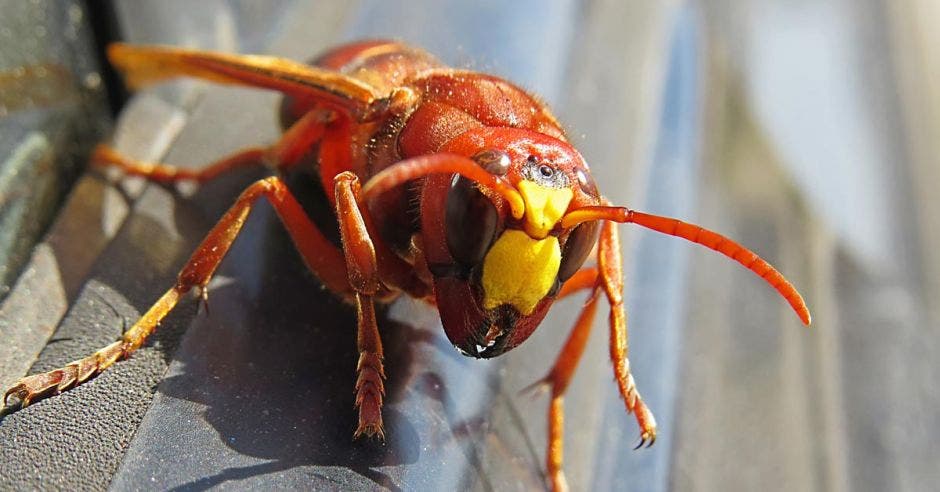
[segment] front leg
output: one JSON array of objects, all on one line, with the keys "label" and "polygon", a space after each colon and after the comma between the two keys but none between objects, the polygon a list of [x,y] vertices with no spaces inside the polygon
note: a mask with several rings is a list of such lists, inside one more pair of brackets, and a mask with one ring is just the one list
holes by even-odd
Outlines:
[{"label": "front leg", "polygon": [[342,172],[334,178],[336,211],[350,285],[354,291],[358,317],[357,347],[360,355],[357,367],[356,397],[355,403],[359,410],[359,421],[354,437],[365,435],[370,437],[377,436],[384,441],[384,431],[381,410],[385,393],[384,384],[383,350],[374,311],[374,297],[380,288],[379,275],[375,246],[368,230],[361,205],[359,178],[351,172]]},{"label": "front leg", "polygon": [[598,247],[598,265],[602,286],[610,304],[609,324],[610,328],[610,356],[619,390],[624,401],[627,411],[633,413],[640,428],[640,442],[637,447],[654,444],[656,437],[656,423],[652,413],[641,398],[630,370],[628,354],[628,340],[627,323],[622,293],[623,287],[622,258],[619,237],[615,223],[605,221],[602,226]]}]

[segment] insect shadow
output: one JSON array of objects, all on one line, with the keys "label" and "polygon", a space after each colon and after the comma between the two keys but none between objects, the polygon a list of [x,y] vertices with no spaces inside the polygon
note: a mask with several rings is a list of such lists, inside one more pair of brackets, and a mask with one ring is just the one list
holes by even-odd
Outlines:
[{"label": "insect shadow", "polygon": [[[368,439],[352,440],[357,418],[353,403],[358,355],[356,351],[356,318],[354,309],[323,289],[304,265],[283,228],[267,203],[256,208],[219,270],[216,278],[230,278],[229,282],[210,284],[208,316],[203,312],[193,321],[174,359],[182,363],[182,371],[163,380],[157,391],[173,398],[197,403],[201,408],[201,419],[210,426],[224,446],[239,454],[270,461],[266,463],[232,467],[186,483],[178,490],[204,490],[229,481],[238,481],[299,467],[331,466],[298,471],[314,482],[322,479],[324,487],[349,486],[357,479],[333,467],[344,467],[380,487],[397,490],[393,479],[375,468],[417,462],[420,441],[408,418],[387,405],[385,409],[387,444]],[[413,357],[408,340],[399,340],[396,326],[380,308],[378,315],[386,345],[386,400],[395,403],[412,373]],[[172,405],[162,410],[155,406],[151,411],[177,412]],[[210,443],[210,452],[218,446]]]}]

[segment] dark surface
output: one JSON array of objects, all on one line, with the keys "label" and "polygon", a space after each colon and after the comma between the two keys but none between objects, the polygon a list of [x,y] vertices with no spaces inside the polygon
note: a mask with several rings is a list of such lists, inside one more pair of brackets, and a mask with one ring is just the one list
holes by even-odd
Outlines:
[{"label": "dark surface", "polygon": [[110,122],[103,87],[97,71],[98,63],[84,7],[79,2],[66,1],[51,3],[7,2],[2,5],[3,15],[0,19],[0,301],[6,296],[29,258],[31,250],[53,218],[59,205],[79,173],[92,143],[101,138]]},{"label": "dark surface", "polygon": [[[20,411],[4,417],[0,426],[0,442],[5,443],[0,469],[4,488],[52,488],[65,489],[100,488],[109,481],[124,453],[124,447],[133,437],[152,397],[152,391],[166,370],[169,355],[178,342],[186,318],[192,316],[194,305],[185,305],[164,323],[151,346],[139,351],[127,364],[120,364],[100,377],[57,398],[47,400],[36,406],[37,411]],[[146,285],[169,285],[176,273],[169,269],[157,270],[139,266],[142,256],[154,260],[150,265],[172,265],[182,260],[174,255],[195,246],[193,241],[167,242],[165,231],[144,216],[134,215],[103,254],[102,259],[91,271],[87,282],[67,315],[33,367],[33,371],[49,370],[87,355],[89,347],[104,346],[120,336],[122,330],[153,302]],[[155,206],[146,196],[139,203],[140,207]],[[113,416],[102,421],[102,413]],[[152,247],[162,242],[164,247]],[[134,270],[135,276],[125,275]]]}]

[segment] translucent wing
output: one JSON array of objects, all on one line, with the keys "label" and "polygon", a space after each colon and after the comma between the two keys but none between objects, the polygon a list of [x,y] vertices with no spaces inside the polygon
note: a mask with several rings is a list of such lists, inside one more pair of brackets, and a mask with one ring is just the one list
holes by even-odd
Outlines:
[{"label": "translucent wing", "polygon": [[224,84],[231,84],[276,90],[298,98],[314,100],[332,108],[348,112],[360,120],[367,112],[371,103],[382,96],[371,86],[357,79],[333,71],[321,69],[284,58],[254,55],[239,55],[161,46],[137,46],[118,43],[108,46],[108,56],[112,64],[124,73],[126,83],[132,90],[172,78],[187,76]]}]

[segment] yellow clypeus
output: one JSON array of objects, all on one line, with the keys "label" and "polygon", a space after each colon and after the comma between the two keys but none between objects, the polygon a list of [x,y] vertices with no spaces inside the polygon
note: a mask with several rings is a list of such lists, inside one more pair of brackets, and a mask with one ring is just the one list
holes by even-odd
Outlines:
[{"label": "yellow clypeus", "polygon": [[561,252],[557,237],[549,236],[542,239],[534,239],[521,230],[507,229],[499,238],[491,248],[484,259],[482,281],[484,294],[483,305],[484,309],[492,309],[504,304],[510,304],[524,315],[531,314],[537,304],[549,291],[555,281],[561,260]]}]

